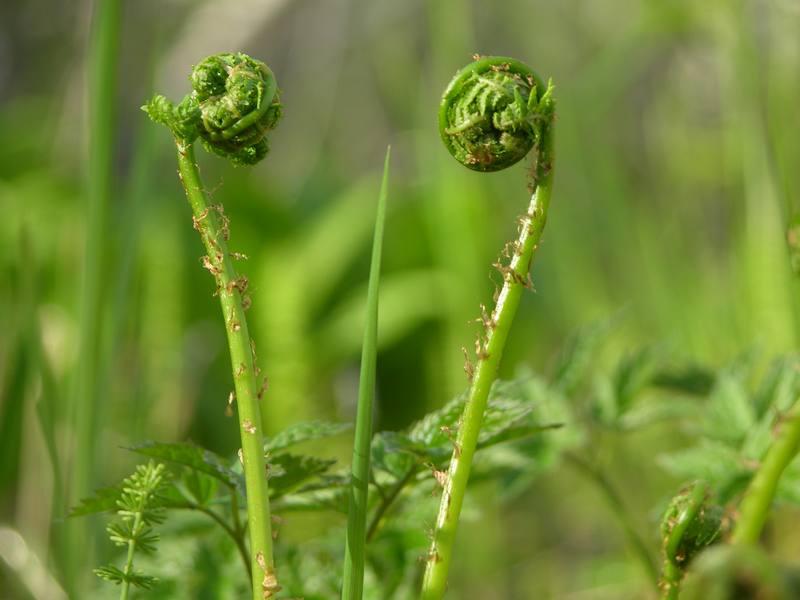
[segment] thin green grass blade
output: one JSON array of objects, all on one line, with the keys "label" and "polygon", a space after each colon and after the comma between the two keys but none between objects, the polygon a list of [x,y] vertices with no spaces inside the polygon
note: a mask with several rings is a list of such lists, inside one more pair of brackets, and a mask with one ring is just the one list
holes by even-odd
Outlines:
[{"label": "thin green grass blade", "polygon": [[[74,444],[68,501],[75,503],[92,489],[98,454],[96,444],[101,423],[101,384],[106,364],[103,351],[103,328],[101,324],[105,316],[104,296],[107,283],[106,264],[109,253],[108,219],[109,205],[114,183],[114,123],[116,115],[117,62],[122,14],[121,0],[97,0],[93,5],[92,39],[89,46],[87,95],[89,106],[87,123],[88,141],[86,203],[86,235],[79,319],[79,346],[78,359],[71,390],[71,407]],[[88,522],[73,521],[67,525],[64,546],[59,552],[69,597],[85,597],[88,570],[87,562],[91,560],[92,548]]]},{"label": "thin green grass blade", "polygon": [[342,600],[358,600],[362,599],[365,555],[365,539],[370,461],[370,445],[372,434],[372,419],[376,370],[378,315],[378,297],[380,278],[380,269],[384,230],[390,155],[390,146],[386,153],[377,210],[367,297],[367,307],[363,341],[355,435],[351,475],[342,595]]}]

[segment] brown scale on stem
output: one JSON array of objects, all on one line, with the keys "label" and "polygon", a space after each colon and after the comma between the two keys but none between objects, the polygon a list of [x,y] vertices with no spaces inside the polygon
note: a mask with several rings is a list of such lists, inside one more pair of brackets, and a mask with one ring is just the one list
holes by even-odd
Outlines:
[{"label": "brown scale on stem", "polygon": [[475,340],[475,353],[476,357],[479,361],[488,359],[490,355],[489,354],[486,349],[486,344],[480,337]]},{"label": "brown scale on stem", "polygon": [[267,377],[264,377],[257,393],[257,397],[260,401],[263,397],[263,396],[268,389],[269,385],[269,381]]},{"label": "brown scale on stem", "polygon": [[464,355],[465,360],[464,365],[464,370],[467,376],[468,382],[472,383],[474,376],[475,371],[474,366],[469,357],[468,350],[464,347],[462,347],[462,351]]}]

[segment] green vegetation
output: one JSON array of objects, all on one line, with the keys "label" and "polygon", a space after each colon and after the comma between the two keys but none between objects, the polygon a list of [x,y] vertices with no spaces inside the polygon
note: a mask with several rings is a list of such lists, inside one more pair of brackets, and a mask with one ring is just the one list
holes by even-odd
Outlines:
[{"label": "green vegetation", "polygon": [[[0,265],[0,594],[13,599],[64,598],[430,598],[709,599],[797,597],[800,572],[796,544],[800,514],[800,356],[798,86],[800,13],[787,1],[585,3],[512,0],[501,10],[461,0],[387,4],[250,3],[235,12],[215,0],[186,4],[97,0],[84,7],[43,0],[0,7]],[[520,59],[478,57],[452,77],[476,50]],[[148,115],[169,128],[173,141],[138,109],[146,97]],[[522,201],[526,175],[532,196],[528,211]],[[503,249],[517,222],[520,237]]]}]

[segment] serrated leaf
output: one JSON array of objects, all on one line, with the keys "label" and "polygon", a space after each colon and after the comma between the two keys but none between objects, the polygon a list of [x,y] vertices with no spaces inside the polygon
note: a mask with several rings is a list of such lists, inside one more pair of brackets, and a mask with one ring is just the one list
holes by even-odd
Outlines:
[{"label": "serrated leaf", "polygon": [[745,487],[752,476],[754,464],[748,465],[742,458],[737,450],[723,443],[710,440],[702,440],[698,445],[676,452],[659,456],[658,463],[662,468],[686,481],[700,479],[707,481],[715,491],[721,502],[725,503]]},{"label": "serrated leaf", "polygon": [[673,369],[657,370],[653,375],[651,381],[652,386],[663,390],[697,396],[706,396],[712,391],[716,377],[713,372],[697,365],[690,365],[679,369]]},{"label": "serrated leaf", "polygon": [[755,410],[748,393],[740,377],[732,373],[724,373],[718,380],[709,402],[707,415],[703,423],[703,431],[711,438],[734,444],[740,443],[747,435],[756,422]]},{"label": "serrated leaf", "polygon": [[624,357],[617,366],[613,378],[616,406],[616,413],[618,417],[623,416],[631,407],[638,394],[649,383],[654,370],[655,356],[655,350],[651,348],[644,348]]},{"label": "serrated leaf", "polygon": [[[519,379],[509,381],[499,380],[495,382],[491,390],[478,441],[478,449],[486,448],[502,442],[527,436],[558,426],[553,424],[543,425],[537,422],[534,411],[535,405],[531,378],[524,377]],[[449,403],[441,409],[430,413],[411,426],[407,438],[395,436],[388,438],[387,443],[393,442],[398,450],[417,455],[437,465],[448,459],[452,454],[457,433],[458,422],[463,412],[467,395],[462,395]]]},{"label": "serrated leaf", "polygon": [[298,488],[303,484],[326,473],[336,461],[332,459],[325,459],[309,456],[284,453],[268,458],[268,469],[270,498],[278,498]]},{"label": "serrated leaf", "polygon": [[[349,484],[349,477],[330,478],[326,476],[321,479],[317,487],[313,484],[303,487],[295,492],[289,493],[277,499],[276,506],[280,507],[281,513],[292,511],[307,512],[330,510],[344,514],[348,513],[348,499],[347,488]],[[335,483],[331,483],[330,479],[336,479]]]},{"label": "serrated leaf", "polygon": [[800,365],[797,356],[791,356],[773,361],[765,375],[762,379],[761,384],[754,395],[754,405],[759,416],[763,415],[771,408],[781,411],[788,410],[800,394]]},{"label": "serrated leaf", "polygon": [[618,317],[592,324],[571,335],[559,353],[553,373],[552,382],[553,387],[567,394],[575,390],[586,377],[597,351],[607,339],[609,334],[616,326],[620,318]]},{"label": "serrated leaf", "polygon": [[238,487],[239,479],[235,473],[224,464],[224,460],[217,454],[188,442],[169,443],[145,442],[127,449],[137,453],[181,465],[209,475],[231,487]]},{"label": "serrated leaf", "polygon": [[189,501],[200,506],[205,506],[214,498],[218,484],[218,480],[203,472],[194,469],[190,469],[185,471],[176,489]]},{"label": "serrated leaf", "polygon": [[373,437],[371,448],[371,456],[372,468],[384,471],[398,478],[404,476],[413,466],[421,461],[429,460],[428,447],[415,442],[407,435],[401,432],[380,432]]},{"label": "serrated leaf", "polygon": [[300,443],[317,440],[342,434],[353,427],[347,423],[338,423],[322,421],[310,421],[308,422],[302,422],[291,425],[284,429],[273,437],[265,440],[264,448],[266,453],[274,453]]},{"label": "serrated leaf", "polygon": [[122,494],[122,490],[118,487],[108,487],[95,490],[94,495],[81,500],[79,505],[72,508],[69,514],[69,518],[109,512],[115,512],[118,508],[118,502]]},{"label": "serrated leaf", "polygon": [[447,437],[443,432],[443,427],[452,428],[456,425],[464,409],[467,394],[463,394],[441,408],[427,414],[409,428],[407,437],[411,442],[426,446],[441,444],[442,437]]}]

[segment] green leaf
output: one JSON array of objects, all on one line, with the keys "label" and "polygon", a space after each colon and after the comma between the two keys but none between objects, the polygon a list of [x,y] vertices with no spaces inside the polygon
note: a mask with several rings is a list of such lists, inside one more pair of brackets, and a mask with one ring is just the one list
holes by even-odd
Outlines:
[{"label": "green leaf", "polygon": [[274,453],[300,443],[316,440],[339,435],[349,430],[352,426],[347,423],[337,423],[321,421],[310,421],[297,423],[289,426],[271,438],[267,438],[264,447],[266,453]]},{"label": "green leaf", "polygon": [[[530,378],[525,377],[512,381],[497,380],[492,387],[478,441],[478,449],[484,449],[505,441],[517,440],[544,430],[557,428],[561,424],[540,424],[536,418],[534,397],[532,393]],[[439,465],[451,456],[457,432],[457,426],[466,402],[466,393],[440,409],[428,414],[419,421],[412,425],[406,438],[396,435],[388,437],[384,442],[386,449],[415,454],[423,459]]]},{"label": "green leaf", "polygon": [[706,417],[703,421],[703,430],[709,437],[733,444],[738,444],[745,438],[756,423],[756,416],[755,409],[743,381],[744,374],[735,372],[724,372],[718,379],[710,400]]},{"label": "green leaf", "polygon": [[348,489],[351,477],[343,475],[324,475],[304,485],[294,492],[291,492],[276,499],[275,505],[283,513],[290,511],[302,511],[307,512],[331,510],[343,514],[348,513]]},{"label": "green leaf", "polygon": [[225,466],[223,459],[215,453],[188,442],[176,443],[145,442],[127,449],[137,453],[181,465],[201,472],[211,476],[230,487],[234,488],[239,485],[239,478],[232,470]]},{"label": "green leaf", "polygon": [[702,440],[696,446],[676,452],[659,456],[658,461],[661,467],[685,481],[700,479],[707,481],[714,490],[720,501],[724,503],[730,500],[746,486],[752,475],[754,465],[747,465],[739,454],[737,450],[723,443],[711,440]]},{"label": "green leaf", "polygon": [[651,385],[666,391],[681,393],[696,396],[706,396],[712,391],[716,377],[713,372],[697,365],[690,365],[677,369],[658,370],[652,375]]},{"label": "green leaf", "polygon": [[142,589],[152,589],[159,580],[154,577],[148,576],[138,571],[132,573],[126,574],[118,568],[112,565],[108,565],[94,569],[94,573],[100,578],[118,585],[126,582]]},{"label": "green leaf", "polygon": [[379,291],[388,188],[391,148],[387,147],[384,163],[381,187],[378,196],[366,301],[366,318],[364,329],[359,382],[356,422],[351,469],[352,474],[344,556],[342,595],[343,600],[360,600],[363,593],[363,585],[365,554],[365,538],[368,503],[368,490],[370,474],[371,441],[373,434],[373,413],[376,379]]},{"label": "green leaf", "polygon": [[559,353],[552,377],[552,386],[566,394],[572,393],[585,379],[591,367],[602,344],[607,340],[610,333],[617,325],[620,319],[618,316],[592,324],[571,335]]},{"label": "green leaf", "polygon": [[639,392],[645,388],[652,378],[655,363],[656,353],[653,348],[644,348],[624,357],[617,366],[613,378],[617,416],[623,416],[631,407]]},{"label": "green leaf", "polygon": [[178,486],[176,486],[182,496],[191,502],[201,506],[205,506],[214,498],[217,488],[218,480],[200,471],[193,469],[188,469],[184,473]]},{"label": "green leaf", "polygon": [[754,405],[759,415],[763,415],[771,408],[782,411],[789,409],[800,394],[800,366],[797,355],[775,360],[770,366],[754,396]]},{"label": "green leaf", "polygon": [[384,471],[397,478],[403,477],[409,470],[422,461],[429,460],[425,445],[415,442],[402,432],[380,432],[373,437],[371,447],[371,455],[372,469]]},{"label": "green leaf", "polygon": [[285,453],[268,458],[268,470],[270,497],[277,498],[299,488],[303,484],[326,473],[336,461],[332,459],[323,459],[311,456],[299,455]]},{"label": "green leaf", "polygon": [[106,487],[95,490],[94,495],[81,500],[79,505],[72,508],[69,514],[69,518],[109,512],[115,512],[118,508],[118,502],[122,494],[122,490],[118,487]]}]

